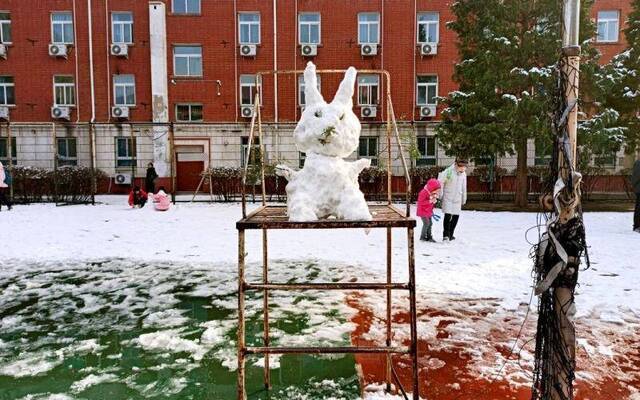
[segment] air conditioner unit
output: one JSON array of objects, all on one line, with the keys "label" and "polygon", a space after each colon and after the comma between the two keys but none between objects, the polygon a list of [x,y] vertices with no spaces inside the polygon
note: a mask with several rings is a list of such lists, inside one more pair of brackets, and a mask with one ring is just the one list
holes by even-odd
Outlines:
[{"label": "air conditioner unit", "polygon": [[373,43],[364,43],[366,44],[361,44],[361,55],[364,56],[372,56],[377,55],[377,44]]},{"label": "air conditioner unit", "polygon": [[0,58],[6,59],[7,57],[7,46],[3,44],[0,43]]},{"label": "air conditioner unit", "polygon": [[127,57],[128,57],[128,44],[117,43],[113,43],[110,47],[110,54],[114,56]]},{"label": "air conditioner unit", "polygon": [[361,117],[364,118],[375,118],[377,114],[377,107],[373,106],[365,106],[361,107]]},{"label": "air conditioner unit", "polygon": [[51,114],[52,118],[57,119],[62,119],[69,120],[70,118],[70,107],[64,106],[53,106],[51,109]]},{"label": "air conditioner unit", "polygon": [[131,185],[132,182],[132,178],[131,174],[130,174],[119,173],[114,176],[114,180],[117,185]]},{"label": "air conditioner unit", "polygon": [[240,46],[240,55],[245,57],[256,56],[257,52],[257,46],[254,44],[244,44]]},{"label": "air conditioner unit", "polygon": [[312,57],[317,55],[317,45],[313,44],[306,44],[301,46],[301,54],[304,56]]},{"label": "air conditioner unit", "polygon": [[242,106],[241,109],[241,113],[242,117],[247,118],[252,118],[254,114],[254,107],[252,106]]},{"label": "air conditioner unit", "polygon": [[422,43],[418,45],[420,46],[420,52],[422,56],[429,55],[436,55],[437,51],[438,43]]},{"label": "air conditioner unit", "polygon": [[113,106],[111,110],[112,117],[117,118],[124,119],[128,119],[129,117],[129,107],[123,106]]},{"label": "air conditioner unit", "polygon": [[436,114],[436,106],[434,105],[429,105],[425,106],[421,106],[420,109],[420,117],[434,117]]},{"label": "air conditioner unit", "polygon": [[48,51],[50,56],[59,57],[64,57],[66,58],[68,53],[68,49],[66,44],[49,44]]},{"label": "air conditioner unit", "polygon": [[9,107],[4,106],[0,106],[0,120],[4,120],[8,121],[9,119]]}]

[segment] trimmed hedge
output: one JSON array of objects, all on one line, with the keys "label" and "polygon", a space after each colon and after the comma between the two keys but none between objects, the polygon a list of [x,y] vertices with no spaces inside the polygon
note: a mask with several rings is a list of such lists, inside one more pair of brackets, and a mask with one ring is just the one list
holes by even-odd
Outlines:
[{"label": "trimmed hedge", "polygon": [[74,166],[64,166],[54,170],[25,166],[17,166],[12,169],[14,201],[24,203],[43,202],[47,201],[59,203],[86,203],[91,201],[93,180],[94,175],[96,182],[107,179],[107,175],[103,171],[97,170],[93,173],[90,167]]}]

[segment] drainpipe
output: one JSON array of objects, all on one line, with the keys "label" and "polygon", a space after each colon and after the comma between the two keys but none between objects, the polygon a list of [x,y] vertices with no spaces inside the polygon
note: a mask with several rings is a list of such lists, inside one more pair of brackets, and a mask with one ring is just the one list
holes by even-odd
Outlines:
[{"label": "drainpipe", "polygon": [[[74,23],[73,31],[74,35],[75,57],[75,76],[74,83],[76,95],[76,110],[77,114],[76,123],[80,123],[80,101],[78,81],[79,79],[79,61],[78,63],[79,55],[79,46],[77,38],[77,33],[76,6],[76,2],[77,1],[73,0],[73,25]],[[88,13],[90,16],[91,11],[89,8]]]},{"label": "drainpipe", "polygon": [[109,28],[110,24],[109,17],[109,0],[105,0],[105,26],[107,30],[107,34],[105,35],[106,41],[105,49],[106,53],[106,58],[107,66],[106,70],[107,78],[107,122],[111,122],[111,89],[110,56],[110,37],[108,33]]},{"label": "drainpipe", "polygon": [[[274,70],[278,70],[277,54],[278,50],[277,37],[277,0],[273,0],[273,36],[274,46],[273,44],[274,58],[273,64],[274,66]],[[274,74],[274,96],[275,112],[274,117],[277,130],[278,116],[278,74]]]},{"label": "drainpipe", "polygon": [[412,123],[416,122],[415,121],[416,99],[416,86],[417,82],[416,69],[416,54],[417,32],[417,0],[414,0],[414,10],[413,17],[414,15],[413,34],[413,39],[414,43],[413,48],[414,49],[413,54],[413,75],[412,79],[413,85],[412,83],[413,88],[412,89],[413,96],[412,105],[413,103],[412,112]]},{"label": "drainpipe", "polygon": [[92,203],[95,204],[95,194],[97,190],[97,186],[95,170],[96,164],[96,144],[95,131],[93,125],[95,121],[96,115],[95,88],[94,66],[93,51],[93,39],[92,16],[92,0],[87,0],[88,16],[88,27],[89,49],[90,79],[91,101],[91,117],[89,125],[89,130],[91,154],[91,168],[93,173],[92,182]]},{"label": "drainpipe", "polygon": [[238,78],[238,30],[237,22],[238,18],[237,9],[237,0],[234,0],[233,5],[234,13],[233,17],[234,25],[234,61],[235,83],[235,87],[234,91],[235,95],[235,102],[234,106],[235,112],[235,122],[238,123],[238,114],[239,108],[238,93],[239,89]]}]

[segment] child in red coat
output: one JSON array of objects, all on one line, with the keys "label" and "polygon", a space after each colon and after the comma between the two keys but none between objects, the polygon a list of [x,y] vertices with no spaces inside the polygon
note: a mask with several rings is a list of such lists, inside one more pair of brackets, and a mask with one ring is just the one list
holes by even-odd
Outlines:
[{"label": "child in red coat", "polygon": [[135,207],[137,206],[141,208],[146,204],[148,197],[147,193],[139,187],[135,186],[133,190],[130,192],[128,202],[131,207]]},{"label": "child in red coat", "polygon": [[420,240],[432,242],[435,242],[432,235],[432,226],[433,210],[438,199],[441,186],[440,182],[436,179],[431,178],[418,195],[417,210],[417,216],[422,219],[423,225]]}]

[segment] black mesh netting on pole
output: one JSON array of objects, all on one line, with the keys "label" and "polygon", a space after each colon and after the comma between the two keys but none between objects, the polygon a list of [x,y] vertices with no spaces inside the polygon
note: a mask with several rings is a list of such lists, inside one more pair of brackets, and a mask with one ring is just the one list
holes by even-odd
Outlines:
[{"label": "black mesh netting on pole", "polygon": [[569,136],[569,115],[577,105],[576,101],[569,102],[565,94],[571,91],[577,95],[577,87],[573,86],[579,71],[578,63],[572,63],[567,56],[563,55],[557,65],[558,84],[555,99],[555,112],[552,123],[552,129],[554,148],[549,177],[542,195],[548,211],[543,214],[546,221],[546,229],[535,248],[534,272],[536,277],[536,293],[539,297],[538,316],[532,396],[532,400],[573,400],[573,383],[575,376],[575,330],[573,319],[575,311],[574,296],[581,260],[584,256],[589,266],[583,220],[580,205],[580,187],[581,175],[574,170],[572,145]]}]

